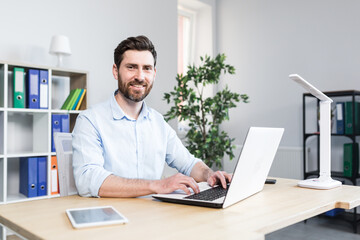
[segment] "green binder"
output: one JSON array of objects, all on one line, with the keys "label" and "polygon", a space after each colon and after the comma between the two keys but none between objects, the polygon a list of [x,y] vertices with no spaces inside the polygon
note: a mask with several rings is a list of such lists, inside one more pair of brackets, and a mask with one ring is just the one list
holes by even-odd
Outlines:
[{"label": "green binder", "polygon": [[[356,161],[358,164],[359,162],[359,147],[358,143],[345,143],[343,149],[343,154],[344,168],[343,175],[347,177],[352,177],[353,166],[353,162]],[[353,146],[355,149],[355,155],[353,155]]]},{"label": "green binder", "polygon": [[13,97],[14,101],[14,108],[25,108],[25,76],[24,69],[15,67],[13,70],[13,87],[14,93]]},{"label": "green binder", "polygon": [[351,101],[347,102],[345,102],[345,134],[353,134],[354,130],[354,125],[355,127],[355,134],[360,134],[360,104],[359,102],[355,102],[355,123],[353,123],[353,102]]}]

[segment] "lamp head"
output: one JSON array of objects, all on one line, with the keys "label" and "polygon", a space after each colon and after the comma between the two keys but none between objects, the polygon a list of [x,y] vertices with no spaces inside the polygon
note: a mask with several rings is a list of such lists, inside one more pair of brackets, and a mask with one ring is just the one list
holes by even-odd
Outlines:
[{"label": "lamp head", "polygon": [[333,102],[333,100],[320,91],[297,74],[292,74],[288,77],[296,82],[308,91],[314,96],[320,100],[321,101],[326,101]]}]

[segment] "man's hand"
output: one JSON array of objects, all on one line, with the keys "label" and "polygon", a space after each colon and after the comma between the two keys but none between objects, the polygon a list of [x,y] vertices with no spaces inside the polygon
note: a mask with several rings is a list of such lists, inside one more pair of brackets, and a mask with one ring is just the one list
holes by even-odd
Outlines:
[{"label": "man's hand", "polygon": [[206,181],[209,185],[213,187],[213,186],[218,184],[222,186],[225,190],[227,186],[227,182],[231,182],[232,178],[232,174],[230,174],[224,171],[218,171],[214,172],[205,164],[201,161],[197,163],[196,163],[191,172],[190,176],[194,178],[197,182],[204,182]]},{"label": "man's hand", "polygon": [[190,187],[194,192],[195,193],[199,193],[199,187],[195,180],[191,177],[186,176],[180,173],[178,173],[170,177],[160,180],[156,181],[154,187],[154,191],[157,193],[170,193],[174,191],[179,189],[183,190],[186,194],[191,194],[191,191],[187,188]]},{"label": "man's hand", "polygon": [[210,186],[219,185],[221,184],[224,189],[228,188],[227,187],[227,183],[231,182],[232,178],[232,174],[230,174],[224,171],[218,171],[214,172],[208,177],[207,182]]}]

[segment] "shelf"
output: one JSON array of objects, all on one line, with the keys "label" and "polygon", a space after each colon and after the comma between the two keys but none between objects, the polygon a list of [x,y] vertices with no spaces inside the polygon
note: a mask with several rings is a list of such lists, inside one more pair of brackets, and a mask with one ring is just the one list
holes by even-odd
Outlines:
[{"label": "shelf", "polygon": [[7,158],[12,158],[29,157],[46,156],[50,155],[49,152],[24,152],[22,153],[11,153],[7,154]]},{"label": "shelf", "polygon": [[49,147],[48,136],[51,136],[51,127],[49,121],[49,114],[45,112],[19,111],[9,111],[8,114],[8,118],[7,127],[8,135],[6,139],[7,143],[7,152],[10,154],[20,152],[18,153],[29,152],[49,152]]},{"label": "shelf", "polygon": [[[341,134],[331,133],[331,136],[336,137],[345,137],[350,138],[359,137],[360,135],[356,134],[357,135],[349,134]],[[310,137],[315,136],[319,137],[321,135],[318,133],[306,133],[304,134],[305,140]]]},{"label": "shelf", "polygon": [[[343,125],[343,132],[352,132],[356,134],[337,134],[336,131],[336,125],[331,127],[332,132],[331,135],[331,144],[332,142],[331,156],[336,156],[332,160],[333,169],[339,171],[331,171],[331,177],[340,180],[344,183],[350,183],[357,186],[357,181],[360,177],[358,170],[360,162],[356,158],[356,152],[355,147],[352,148],[351,157],[346,163],[351,170],[353,177],[344,176],[343,168],[344,164],[343,156],[344,154],[342,150],[344,143],[355,143],[359,134],[355,133],[357,129],[357,120],[355,117],[357,104],[354,102],[359,102],[360,96],[360,91],[354,90],[346,90],[344,91],[340,91],[324,92],[324,94],[333,99],[333,106],[335,110],[340,111],[335,104],[342,102],[350,102],[353,104],[342,104],[343,108],[341,113]],[[303,93],[303,148],[305,149],[309,148],[316,149],[312,155],[308,154],[304,154],[303,159],[303,171],[305,179],[312,177],[319,177],[320,159],[320,152],[319,129],[318,121],[319,107],[319,100],[309,93]],[[356,231],[359,220],[357,217],[355,208],[351,221],[353,225],[354,231]],[[313,136],[317,137],[317,141],[306,141]],[[347,128],[349,123],[354,123],[351,129]],[[314,171],[306,171],[306,169],[317,169]],[[337,124],[336,120],[333,120],[333,125]],[[338,137],[344,137],[348,139],[342,139]],[[336,112],[334,118],[336,119]]]},{"label": "shelf", "polygon": [[7,203],[23,202],[28,201],[44,199],[49,198],[46,196],[35,197],[29,198],[24,195],[20,193],[16,193],[18,194],[9,194],[7,197]]},{"label": "shelf", "polygon": [[81,110],[51,110],[51,113],[58,114],[78,114],[82,112]]},{"label": "shelf", "polygon": [[[346,90],[342,91],[334,91],[322,92],[329,97],[344,97],[356,95],[356,96],[360,96],[360,91],[354,90]],[[313,94],[307,93],[302,94],[307,97],[310,97],[317,98],[312,95]]]},{"label": "shelf", "polygon": [[[87,89],[87,72],[76,70],[12,62],[0,61],[0,204],[4,204],[12,202],[29,201],[47,198],[58,197],[60,194],[51,195],[51,169],[50,165],[51,161],[51,156],[56,156],[56,152],[51,152],[52,136],[52,114],[69,114],[70,131],[72,131],[78,115],[87,108],[87,99],[88,91],[86,92],[79,110],[61,110],[61,107],[72,89],[78,88]],[[48,109],[14,108],[14,67],[23,68],[25,73],[24,82],[25,80],[25,96],[26,94],[26,85],[28,70],[33,69],[44,70],[48,72]],[[20,159],[24,157],[47,157],[47,195],[32,198],[28,198],[19,192],[20,188]]]},{"label": "shelf", "polygon": [[[335,171],[331,171],[331,177],[343,178],[346,179],[351,180],[352,177],[348,177],[343,175],[343,172]],[[306,171],[306,175],[309,177],[310,176],[319,176],[319,171],[309,171],[307,173]],[[358,176],[355,177],[360,177],[360,175],[359,173]]]},{"label": "shelf", "polygon": [[9,113],[14,112],[23,113],[21,112],[26,113],[47,113],[48,111],[48,109],[39,109],[23,108],[5,108]]}]

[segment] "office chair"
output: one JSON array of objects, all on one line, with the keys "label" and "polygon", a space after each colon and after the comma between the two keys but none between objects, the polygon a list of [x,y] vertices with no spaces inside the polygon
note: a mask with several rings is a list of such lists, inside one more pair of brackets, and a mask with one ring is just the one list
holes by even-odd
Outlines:
[{"label": "office chair", "polygon": [[78,194],[75,184],[74,175],[73,177],[72,156],[73,155],[72,148],[72,137],[71,133],[55,132],[54,135],[54,140],[57,158],[58,172],[59,184],[60,196],[65,196]]}]

